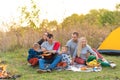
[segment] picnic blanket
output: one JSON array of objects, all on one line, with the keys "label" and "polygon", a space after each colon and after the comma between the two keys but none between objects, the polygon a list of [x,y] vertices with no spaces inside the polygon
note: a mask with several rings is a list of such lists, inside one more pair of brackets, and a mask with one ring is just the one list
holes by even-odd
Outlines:
[{"label": "picnic blanket", "polygon": [[76,72],[98,72],[102,70],[102,67],[101,66],[97,67],[89,67],[85,65],[79,64],[75,64],[70,66],[65,70],[68,70]]}]

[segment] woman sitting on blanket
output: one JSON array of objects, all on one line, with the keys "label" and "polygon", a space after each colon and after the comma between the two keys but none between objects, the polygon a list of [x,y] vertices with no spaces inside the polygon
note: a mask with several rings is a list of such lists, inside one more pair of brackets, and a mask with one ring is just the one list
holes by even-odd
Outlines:
[{"label": "woman sitting on blanket", "polygon": [[73,58],[73,62],[75,62],[79,64],[86,64],[86,62],[89,62],[95,59],[102,65],[100,66],[108,66],[115,67],[116,65],[115,64],[111,64],[106,61],[102,56],[102,55],[97,52],[90,47],[87,43],[87,41],[85,37],[81,37],[79,41],[78,45],[75,51]]}]

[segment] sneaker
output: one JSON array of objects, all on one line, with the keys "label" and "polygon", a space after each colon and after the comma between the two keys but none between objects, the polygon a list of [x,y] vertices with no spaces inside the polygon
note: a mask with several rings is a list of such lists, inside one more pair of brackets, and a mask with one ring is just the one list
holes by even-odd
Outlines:
[{"label": "sneaker", "polygon": [[47,72],[47,70],[37,69],[38,74],[39,73],[43,73]]},{"label": "sneaker", "polygon": [[115,68],[116,66],[116,64],[114,63],[110,63],[111,68]]},{"label": "sneaker", "polygon": [[58,71],[62,71],[62,67],[57,67],[56,70]]},{"label": "sneaker", "polygon": [[47,69],[47,72],[51,72],[51,69]]},{"label": "sneaker", "polygon": [[56,70],[58,71],[62,71],[64,69],[60,68],[58,69]]},{"label": "sneaker", "polygon": [[106,60],[104,60],[105,63],[110,63]]}]

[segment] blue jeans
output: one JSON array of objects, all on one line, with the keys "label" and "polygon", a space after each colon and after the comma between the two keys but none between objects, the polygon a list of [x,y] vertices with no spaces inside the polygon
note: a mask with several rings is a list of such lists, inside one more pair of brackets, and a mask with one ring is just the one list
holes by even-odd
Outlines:
[{"label": "blue jeans", "polygon": [[46,63],[50,64],[47,69],[54,69],[59,62],[60,62],[62,57],[59,55],[57,55],[51,59],[39,59],[39,68],[45,70],[46,68],[45,67],[45,63]]}]

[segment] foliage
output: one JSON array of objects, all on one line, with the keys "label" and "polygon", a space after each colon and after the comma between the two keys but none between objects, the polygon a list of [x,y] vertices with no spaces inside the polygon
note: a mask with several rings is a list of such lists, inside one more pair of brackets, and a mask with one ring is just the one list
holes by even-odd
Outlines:
[{"label": "foliage", "polygon": [[92,26],[92,25],[96,26],[94,25],[101,26],[119,26],[120,25],[119,21],[120,22],[119,18],[120,16],[120,11],[110,11],[105,9],[101,9],[97,10],[93,9],[94,10],[89,10],[91,11],[87,14],[85,15],[82,15],[74,14],[64,19],[63,23],[62,24],[63,29],[64,28],[68,28],[73,27],[77,25],[79,25],[86,24]]},{"label": "foliage", "polygon": [[71,34],[75,31],[79,32],[80,36],[81,38],[81,36],[85,36],[88,40],[88,42],[92,47],[97,48],[100,44],[106,37],[111,31],[113,29],[110,27],[101,27],[93,26],[89,26],[85,24],[81,26],[79,25],[77,25],[73,28],[69,28],[62,30],[64,29],[60,28],[60,25],[56,25],[56,22],[54,25],[53,22],[51,26],[53,25],[58,26],[56,30],[52,31],[50,29],[46,28],[46,31],[41,31],[41,29],[40,28],[36,29],[30,28],[31,27],[26,27],[10,28],[12,29],[8,32],[0,34],[0,42],[1,40],[0,47],[1,45],[0,50],[1,51],[9,51],[9,50],[11,51],[17,48],[27,48],[31,47],[33,43],[39,41],[43,34],[43,33],[47,31],[48,32],[52,33],[54,35],[54,39],[61,42],[61,45],[65,45],[67,41],[71,38]]},{"label": "foliage", "polygon": [[57,21],[53,20],[55,21],[50,21],[50,22],[46,19],[44,19],[40,25],[40,29],[39,27],[40,30],[45,32],[49,31],[53,31],[57,30],[58,26],[58,25]]},{"label": "foliage", "polygon": [[38,41],[40,38],[40,36],[43,34],[38,33],[40,32],[35,29],[28,27],[19,27],[17,28],[11,28],[9,32],[4,32],[1,34],[0,35],[1,35],[0,39],[1,37],[0,41],[1,41],[0,47],[0,51],[9,51],[10,50],[11,51],[15,49],[23,47],[26,48],[31,47],[31,43],[32,45],[33,43]]},{"label": "foliage", "polygon": [[101,11],[102,14],[100,14],[100,22],[103,26],[110,25],[114,25],[115,21],[114,13],[112,11],[102,10]]},{"label": "foliage", "polygon": [[21,11],[20,21],[22,25],[27,24],[24,26],[28,26],[34,28],[35,28],[39,27],[40,23],[39,17],[40,13],[40,9],[39,8],[34,1],[35,0],[31,0],[31,5],[29,9],[29,7],[25,5],[25,6],[20,7]]},{"label": "foliage", "polygon": [[[11,24],[7,24],[10,29],[8,32],[1,32],[0,37],[0,42],[1,40],[0,47],[0,51],[4,51],[13,50],[17,48],[29,48],[33,43],[38,41],[42,36],[42,35],[44,32],[48,32],[53,33],[54,37],[54,39],[61,42],[61,45],[65,45],[66,43],[71,37],[72,32],[77,31],[80,33],[80,37],[83,36],[87,37],[88,41],[89,44],[93,47],[97,48],[100,44],[112,30],[116,29],[115,28],[120,26],[120,17],[119,4],[115,7],[118,8],[114,11],[110,11],[105,9],[94,10],[96,9],[90,10],[90,12],[84,15],[82,14],[73,14],[70,16],[66,17],[63,21],[63,22],[58,24],[57,21],[49,21],[46,19],[43,20],[41,24],[39,21],[39,13],[40,11],[37,5],[34,1],[35,0],[31,0],[30,10],[29,8],[28,10],[28,6],[25,6],[21,7],[21,13],[22,11],[20,18],[21,22],[20,23],[22,24],[18,24],[14,22]],[[23,26],[22,23],[27,23],[26,27]]]},{"label": "foliage", "polygon": [[87,22],[87,24],[92,25],[99,25],[99,21],[98,20],[100,16],[100,14],[98,10],[93,10],[95,9],[91,10],[90,11],[87,15],[86,13],[85,17],[84,22]]},{"label": "foliage", "polygon": [[116,4],[116,6],[115,6],[117,11],[120,11],[120,4]]},{"label": "foliage", "polygon": [[63,21],[62,26],[63,30],[65,28],[71,28],[77,24],[75,23],[80,23],[79,20],[80,22],[79,15],[78,14],[74,14],[68,17]]}]

